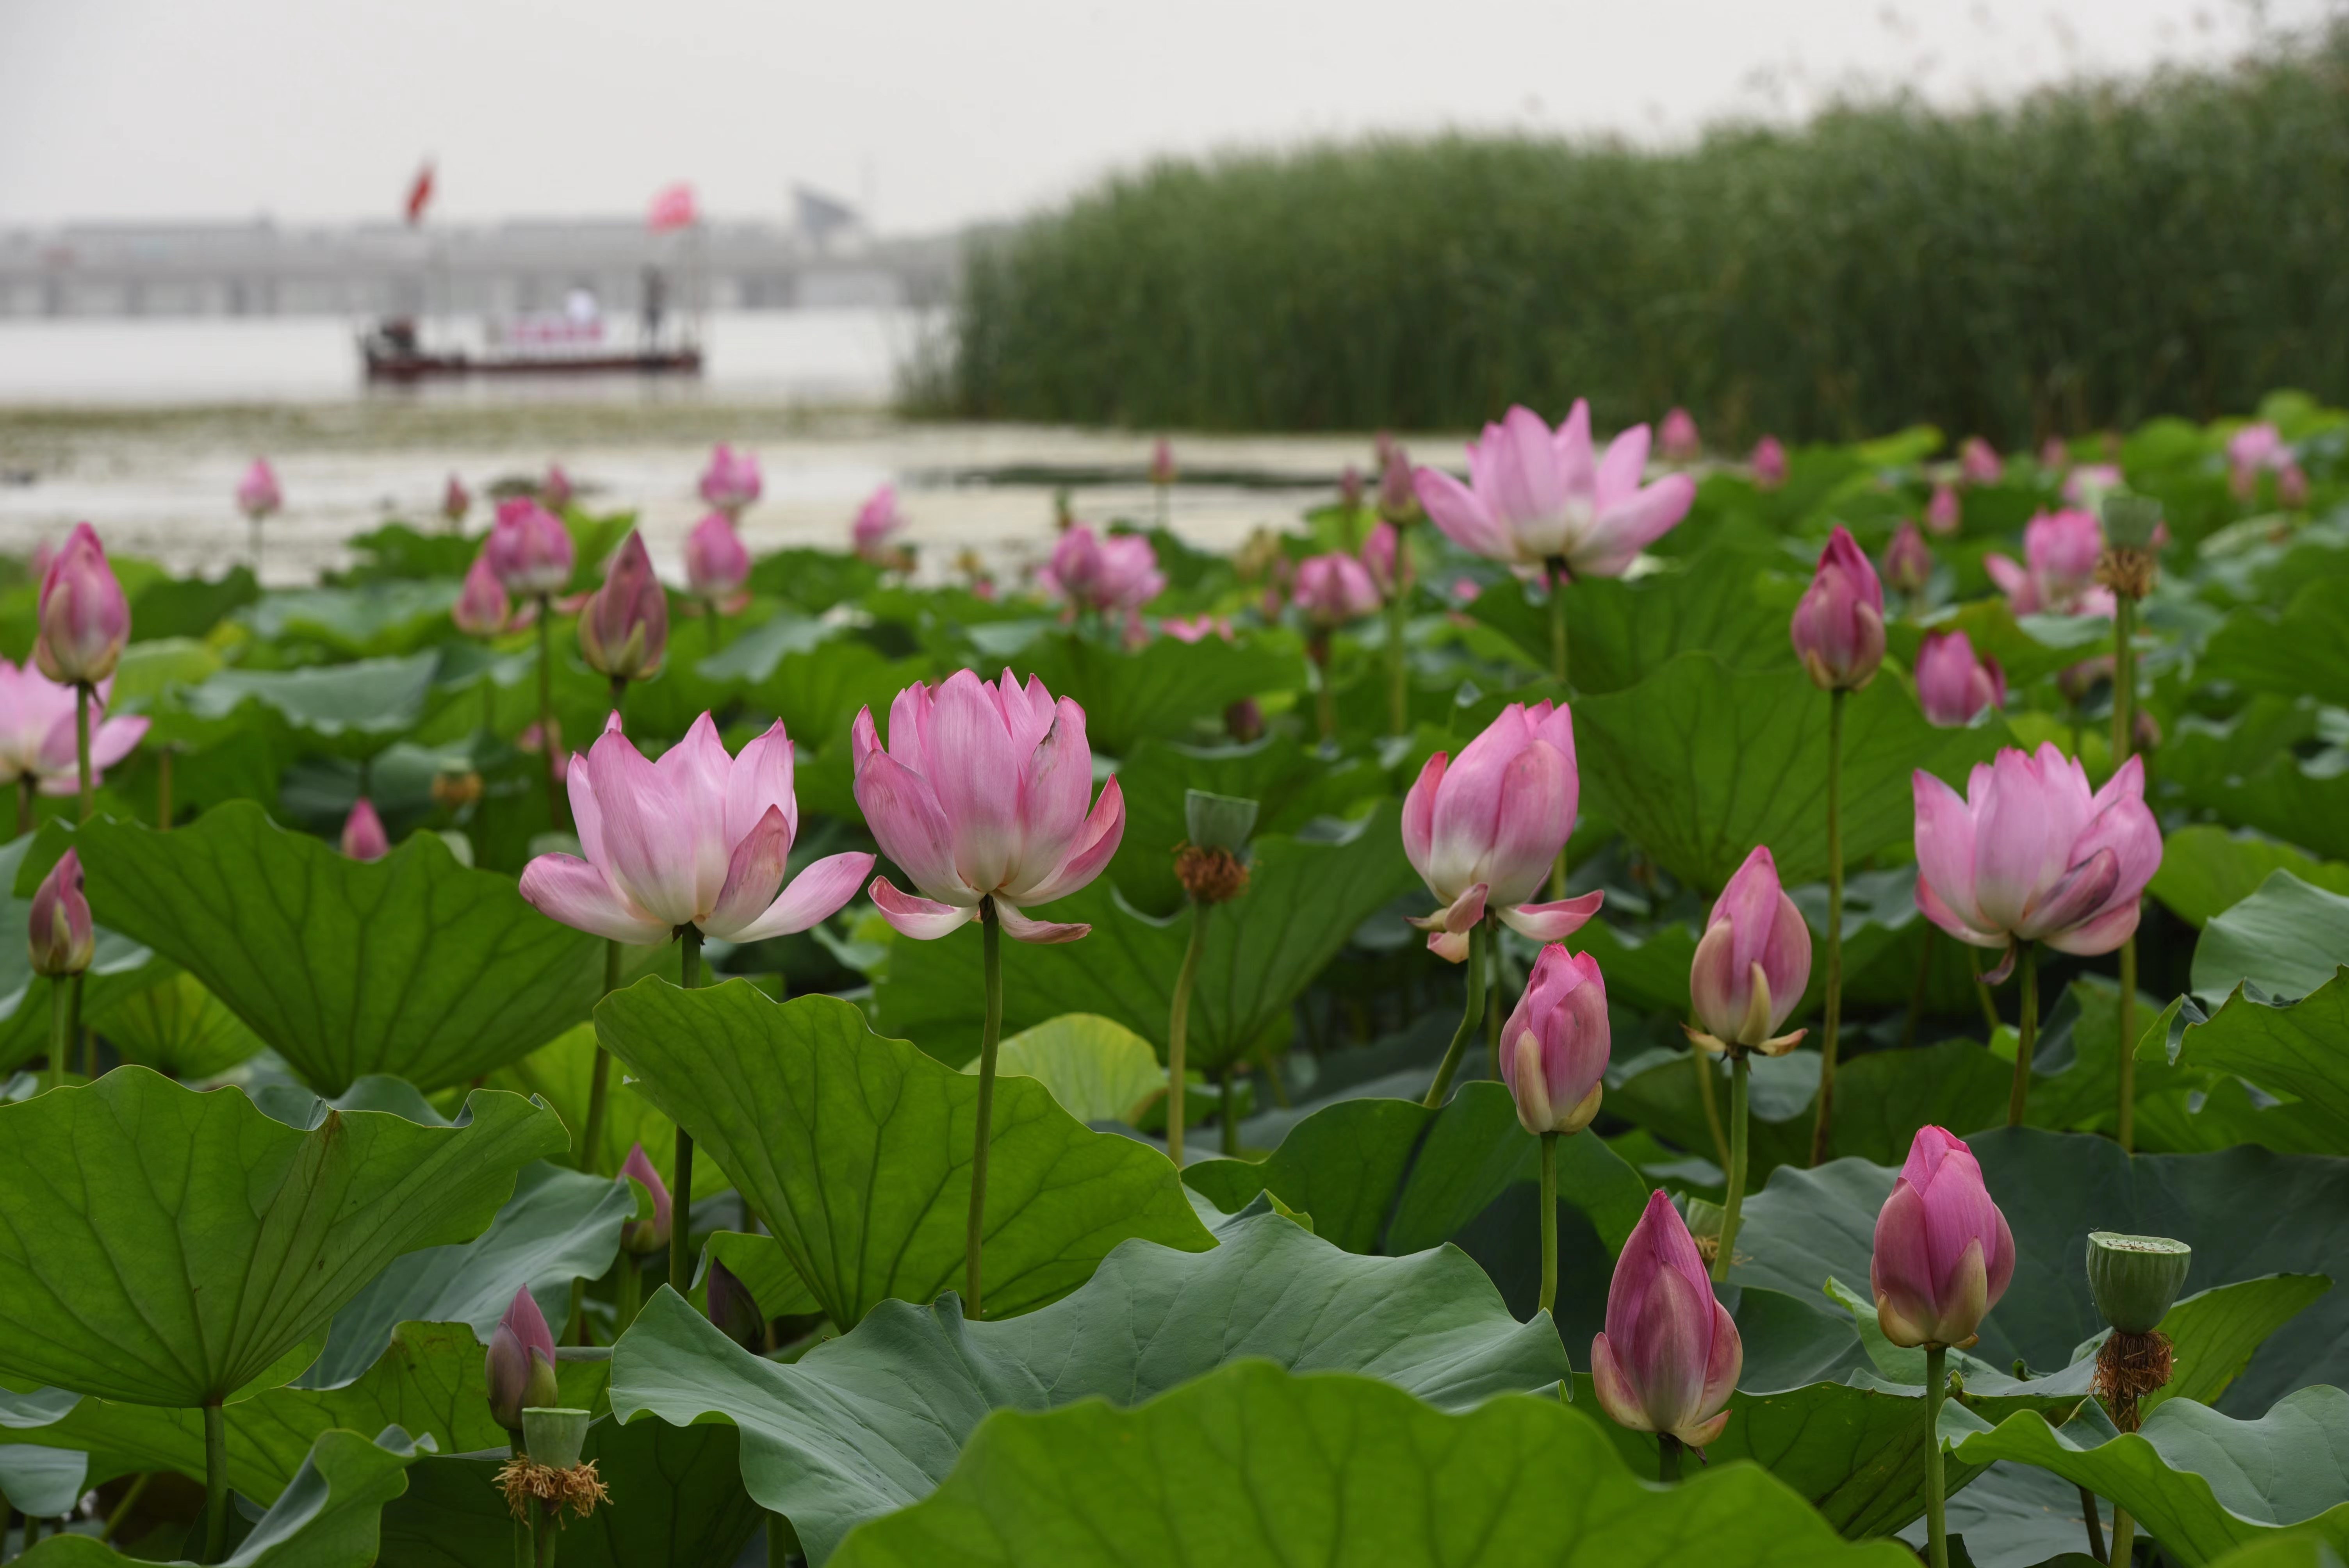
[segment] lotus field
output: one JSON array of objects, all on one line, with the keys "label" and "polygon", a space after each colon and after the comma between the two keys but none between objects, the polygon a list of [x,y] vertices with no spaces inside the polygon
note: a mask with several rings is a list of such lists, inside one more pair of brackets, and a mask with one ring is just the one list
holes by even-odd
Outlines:
[{"label": "lotus field", "polygon": [[[2251,418],[2005,452],[1920,428],[1860,445],[1710,452],[1685,413],[1608,438],[1581,403],[1376,453],[1226,556],[1169,531],[1180,451],[1157,449],[1149,516],[1039,519],[1030,559],[921,559],[885,489],[824,547],[761,551],[756,457],[720,447],[698,481],[709,512],[671,560],[550,474],[362,535],[318,586],[261,591],[249,566],[176,578],[77,526],[0,588],[0,755],[15,782],[0,1007],[0,1555],[38,1568],[146,1560],[295,1568],[708,1565],[1261,1564],[2314,1564],[2348,1547],[2349,1017],[2349,416],[2280,395]],[[238,491],[256,561],[301,498],[259,463]]]}]

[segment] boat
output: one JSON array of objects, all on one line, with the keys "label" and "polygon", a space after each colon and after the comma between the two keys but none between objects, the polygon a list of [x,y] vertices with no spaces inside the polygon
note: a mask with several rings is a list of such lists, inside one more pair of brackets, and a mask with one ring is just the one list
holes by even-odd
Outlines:
[{"label": "boat", "polygon": [[623,346],[609,343],[599,334],[569,335],[526,326],[494,335],[492,346],[478,352],[460,347],[427,347],[413,317],[385,318],[360,337],[359,347],[367,381],[400,384],[471,377],[637,374],[699,376],[704,359],[698,344]]}]

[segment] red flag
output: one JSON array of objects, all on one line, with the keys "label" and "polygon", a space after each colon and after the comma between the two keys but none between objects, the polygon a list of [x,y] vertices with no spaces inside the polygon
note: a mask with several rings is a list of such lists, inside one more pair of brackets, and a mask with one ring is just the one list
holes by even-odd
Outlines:
[{"label": "red flag", "polygon": [[690,184],[680,181],[666,187],[657,193],[650,205],[647,215],[648,228],[657,232],[689,226],[698,220],[698,211],[694,192]]},{"label": "red flag", "polygon": [[412,226],[420,222],[433,193],[435,175],[434,166],[428,160],[420,168],[410,185],[405,202],[406,222]]}]

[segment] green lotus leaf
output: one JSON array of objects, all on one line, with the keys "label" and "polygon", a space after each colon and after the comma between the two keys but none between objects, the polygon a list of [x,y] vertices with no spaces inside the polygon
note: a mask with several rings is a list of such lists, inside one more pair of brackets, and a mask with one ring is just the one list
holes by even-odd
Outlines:
[{"label": "green lotus leaf", "polygon": [[406,654],[454,634],[449,616],[461,589],[462,568],[456,575],[437,579],[388,581],[352,588],[319,588],[270,591],[241,616],[256,635],[271,641],[314,641],[352,660]]},{"label": "green lotus leaf", "polygon": [[399,1254],[470,1237],[487,1225],[511,1191],[517,1169],[562,1147],[561,1126],[550,1111],[507,1094],[476,1093],[457,1127],[427,1128],[382,1112],[333,1112],[307,1133],[270,1119],[237,1090],[199,1094],[134,1066],[0,1109],[0,1319],[21,1327],[0,1338],[0,1375],[131,1403],[187,1407],[222,1400],[268,1374],[284,1382],[309,1364],[331,1318]]},{"label": "green lotus leaf", "polygon": [[1199,720],[1220,727],[1224,709],[1243,698],[1303,687],[1306,668],[1294,638],[1278,631],[1251,634],[1237,643],[1212,637],[1193,645],[1161,636],[1131,652],[1057,629],[1036,637],[1009,657],[1009,665],[1020,678],[1038,676],[1055,697],[1073,698],[1085,709],[1087,735],[1095,751],[1121,757],[1144,738],[1185,737]]},{"label": "green lotus leaf", "polygon": [[2147,891],[2187,923],[2199,928],[2214,916],[2250,897],[2274,871],[2282,870],[2330,892],[2349,894],[2349,865],[2318,860],[2293,846],[2256,834],[2234,832],[2212,824],[2193,824],[2166,835],[2161,863]]},{"label": "green lotus leaf", "polygon": [[1886,629],[1888,651],[1912,671],[1926,634],[1964,631],[1978,656],[1996,658],[2010,686],[2019,691],[2080,661],[2111,650],[2110,623],[2091,617],[2032,616],[2019,621],[2002,597],[1974,600],[1940,610],[1922,621],[1905,616],[1889,620]]},{"label": "green lotus leaf", "polygon": [[2331,861],[2349,860],[2349,755],[2335,746],[2303,759],[2292,747],[2299,737],[2282,727],[2307,717],[2294,710],[2278,713],[2261,705],[2282,700],[2262,697],[2228,727],[2188,723],[2160,754],[2160,770],[2166,787],[2174,786],[2187,803],[2236,827],[2258,830]]},{"label": "green lotus leaf", "polygon": [[99,1008],[84,1007],[91,1028],[104,1036],[124,1059],[184,1079],[204,1078],[224,1072],[264,1048],[262,1039],[192,975],[181,972],[131,994],[109,1000]]},{"label": "green lotus leaf", "polygon": [[56,1519],[71,1513],[88,1490],[88,1455],[77,1450],[17,1444],[0,1448],[0,1500],[27,1517]]},{"label": "green lotus leaf", "polygon": [[[601,1171],[617,1171],[639,1144],[665,1183],[673,1181],[674,1123],[643,1097],[616,1065],[606,1065],[605,1117],[598,1138],[602,1146],[590,1161],[584,1151],[585,1120],[593,1092],[594,1063],[600,1049],[592,1020],[565,1031],[527,1057],[489,1074],[484,1086],[543,1098],[562,1118],[573,1142],[567,1163]],[[731,1190],[725,1172],[704,1161],[697,1163],[694,1186],[697,1201]],[[665,976],[681,974],[673,945],[658,952]]]},{"label": "green lotus leaf", "polygon": [[261,598],[261,589],[250,568],[241,564],[232,567],[217,580],[195,576],[160,579],[132,594],[131,636],[134,649],[141,640],[202,638],[212,631],[224,617]]},{"label": "green lotus leaf", "polygon": [[2190,985],[2195,994],[2215,1006],[2241,985],[2249,985],[2267,999],[2286,1000],[2309,996],[2333,978],[2339,967],[2349,961],[2349,897],[2317,887],[2282,869],[2270,874],[2254,893],[2209,920],[2194,950]]},{"label": "green lotus leaf", "polygon": [[464,1083],[529,1052],[585,1016],[601,987],[604,942],[551,922],[523,902],[512,879],[460,865],[435,834],[415,834],[376,862],[353,861],[326,841],[277,829],[257,805],[233,801],[168,834],[106,820],[85,824],[78,836],[89,901],[101,916],[193,974],[314,1088],[331,1096],[367,1073],[397,1073],[428,1091]]},{"label": "green lotus leaf", "polygon": [[[826,1314],[844,1329],[891,1296],[926,1302],[961,1281],[969,1201],[968,1161],[979,1083],[900,1042],[875,1035],[854,1006],[825,995],[777,1004],[743,980],[690,992],[649,978],[606,997],[595,1013],[600,1037],[649,1099],[691,1134],[779,1240]],[[987,1220],[987,1306],[1001,1317],[1030,1310],[1077,1288],[1117,1243],[1136,1235],[1191,1251],[1213,1245],[1162,1152],[1127,1138],[1085,1129],[1031,1078],[999,1078],[991,1126]]]},{"label": "green lotus leaf", "polygon": [[[999,1042],[998,1073],[1030,1078],[1042,1083],[1071,1115],[1082,1121],[1135,1121],[1140,1107],[1166,1088],[1168,1075],[1149,1042],[1116,1022],[1093,1015],[1070,1014],[1028,1029]],[[963,1066],[968,1074],[978,1070],[975,1060]]]},{"label": "green lotus leaf", "polygon": [[[811,1315],[823,1310],[779,1242],[771,1236],[722,1231],[711,1233],[705,1245],[705,1256],[723,1264],[749,1291],[767,1319]],[[707,1265],[697,1274],[697,1287],[706,1282]]]},{"label": "green lotus leaf", "polygon": [[2337,1140],[2349,1140],[2349,986],[2334,970],[2299,1003],[2283,1006],[2266,1005],[2238,990],[2207,1022],[2188,1025],[2172,1051],[2165,1034],[2147,1033],[2138,1050],[2140,1060],[2239,1076],[2274,1094],[2291,1096],[2313,1124],[2330,1130]]},{"label": "green lotus leaf", "polygon": [[1554,1388],[1569,1368],[1548,1318],[1518,1324],[1473,1263],[1450,1247],[1394,1260],[1349,1255],[1260,1204],[1222,1228],[1216,1248],[1198,1255],[1137,1242],[1120,1247],[1077,1293],[1027,1316],[1000,1323],[968,1324],[951,1297],[930,1306],[886,1303],[854,1332],[785,1367],[750,1357],[668,1292],[658,1295],[614,1352],[615,1414],[625,1419],[645,1410],[679,1425],[718,1414],[743,1429],[743,1474],[754,1499],[791,1520],[812,1561],[822,1561],[854,1525],[918,1501],[945,1480],[962,1444],[993,1408],[1040,1410],[1086,1399],[1140,1404],[1234,1359],[1263,1358],[1294,1372],[1367,1372],[1445,1409],[1465,1409],[1498,1393]]},{"label": "green lotus leaf", "polygon": [[440,661],[438,654],[427,651],[398,658],[374,658],[344,665],[306,666],[287,670],[225,670],[183,693],[181,701],[188,714],[199,719],[227,720],[250,706],[274,715],[314,748],[355,758],[366,758],[413,728],[427,710]]},{"label": "green lotus leaf", "polygon": [[2261,605],[2246,605],[2232,612],[2210,636],[2197,672],[2197,680],[2230,681],[2245,689],[2297,697],[2304,695],[2334,706],[2349,706],[2349,605],[2343,602],[2336,581],[2305,583],[2280,614]]},{"label": "green lotus leaf", "polygon": [[858,556],[843,552],[795,547],[761,555],[753,564],[748,583],[755,592],[787,599],[811,614],[819,614],[843,601],[866,597],[881,585],[882,568]]}]

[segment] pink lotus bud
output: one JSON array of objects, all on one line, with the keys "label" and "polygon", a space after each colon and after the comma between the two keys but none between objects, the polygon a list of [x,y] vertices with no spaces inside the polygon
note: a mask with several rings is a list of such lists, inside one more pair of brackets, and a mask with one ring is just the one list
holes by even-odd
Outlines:
[{"label": "pink lotus bud", "polygon": [[574,488],[562,466],[550,462],[540,487],[540,498],[547,508],[559,509],[568,505],[574,494]]},{"label": "pink lotus bud", "polygon": [[1265,721],[1260,707],[1253,697],[1240,699],[1226,707],[1224,717],[1226,733],[1237,744],[1249,745],[1262,738],[1266,728]]},{"label": "pink lotus bud", "polygon": [[486,542],[467,572],[459,597],[451,610],[451,619],[460,632],[478,638],[492,638],[508,628],[512,612],[511,601],[493,567]]},{"label": "pink lotus bud", "polygon": [[1381,436],[1381,449],[1378,509],[1382,519],[1403,527],[1418,521],[1424,514],[1416,486],[1415,475],[1404,448],[1388,437]]},{"label": "pink lotus bud", "polygon": [[385,828],[376,809],[366,796],[360,796],[354,805],[341,831],[340,849],[345,855],[356,861],[370,861],[381,859],[389,852],[390,846]]},{"label": "pink lotus bud", "polygon": [[567,781],[573,755],[564,745],[561,735],[560,714],[552,716],[546,726],[534,722],[525,727],[516,738],[514,745],[519,751],[534,757],[545,750],[547,732],[552,730],[554,759],[552,769],[556,784],[561,785]]},{"label": "pink lotus bud", "polygon": [[1361,469],[1350,461],[1341,470],[1339,487],[1340,506],[1349,513],[1359,511],[1363,504],[1364,484]]},{"label": "pink lotus bud", "polygon": [[1927,634],[1918,654],[1914,673],[1920,706],[1929,721],[1939,727],[1950,727],[1968,726],[1985,710],[2003,707],[2006,683],[1995,659],[1977,658],[1969,636],[1962,631]]},{"label": "pink lotus bud", "polygon": [[513,596],[533,598],[555,595],[568,584],[575,562],[575,546],[563,521],[529,498],[513,498],[501,502],[482,553],[501,584]]},{"label": "pink lotus bud", "polygon": [[1661,455],[1665,460],[1679,463],[1693,462],[1702,457],[1702,443],[1697,424],[1685,408],[1676,406],[1668,412],[1659,428],[1659,440]]},{"label": "pink lotus bud", "polygon": [[2257,493],[2260,473],[2268,470],[2282,470],[2295,462],[2293,452],[2275,426],[2262,422],[2245,425],[2229,438],[2226,449],[2230,490],[2240,500],[2250,500]]},{"label": "pink lotus bud", "polygon": [[452,473],[447,479],[440,509],[444,519],[451,525],[460,524],[469,514],[472,500],[471,495],[456,474]]},{"label": "pink lotus bud", "polygon": [[1534,1134],[1578,1132],[1597,1116],[1602,1098],[1602,1080],[1610,1055],[1610,1033],[1603,979],[1597,960],[1590,954],[1569,954],[1562,944],[1549,944],[1539,954],[1522,997],[1503,1025],[1498,1053],[1501,1076],[1514,1099],[1521,1124]]},{"label": "pink lotus bud", "polygon": [[1450,539],[1475,553],[1520,568],[1542,568],[1558,561],[1575,577],[1615,577],[1623,574],[1644,548],[1682,521],[1695,496],[1694,480],[1681,472],[1644,484],[1651,433],[1645,424],[1624,430],[1599,455],[1592,443],[1588,405],[1578,398],[1556,431],[1528,408],[1515,407],[1468,449],[1468,485],[1436,469],[1421,468],[1414,478],[1418,498],[1430,518]]},{"label": "pink lotus bud", "polygon": [[1961,445],[1959,458],[1961,474],[1965,482],[1975,485],[1995,485],[2003,478],[2003,462],[1996,449],[1980,437],[1969,437]]},{"label": "pink lotus bud", "polygon": [[1822,554],[1814,581],[1795,609],[1790,628],[1794,645],[1814,683],[1829,691],[1861,689],[1873,678],[1885,653],[1882,588],[1874,568],[1846,528],[1837,524]]},{"label": "pink lotus bud", "polygon": [[605,580],[583,607],[576,625],[584,660],[596,672],[615,680],[643,680],[658,672],[669,634],[667,593],[655,573],[639,531],[632,530],[608,565]]},{"label": "pink lotus bud", "polygon": [[924,895],[909,896],[883,876],[872,882],[871,898],[885,918],[902,935],[925,940],[943,936],[977,916],[988,900],[1007,934],[1024,943],[1059,943],[1084,937],[1090,925],[1040,922],[1023,911],[1075,892],[1101,874],[1123,838],[1124,810],[1119,781],[1112,776],[1088,811],[1093,777],[1083,708],[1070,698],[1054,699],[1037,677],[1021,686],[1008,669],[995,685],[965,669],[934,687],[917,683],[900,691],[891,709],[888,748],[884,750],[869,708],[861,711],[851,730],[854,796],[881,850]]},{"label": "pink lotus bud", "polygon": [[35,655],[41,671],[50,679],[66,685],[94,685],[111,677],[129,634],[130,614],[127,600],[93,528],[79,522],[52,559],[41,584],[37,613],[39,629]]},{"label": "pink lotus bud", "polygon": [[1946,484],[1939,484],[1934,487],[1925,512],[1926,526],[1935,535],[1946,537],[1957,533],[1961,521],[1961,505],[1955,489]]},{"label": "pink lotus bud", "polygon": [[1371,573],[1354,555],[1332,552],[1306,559],[1298,566],[1295,600],[1309,625],[1318,631],[1329,631],[1376,612],[1382,599]]},{"label": "pink lotus bud", "polygon": [[685,580],[694,597],[731,614],[750,601],[742,585],[750,580],[750,552],[725,512],[714,511],[693,525],[693,531],[685,536]]},{"label": "pink lotus bud", "polygon": [[2162,860],[2161,831],[2143,800],[2143,762],[2133,755],[2101,789],[2092,793],[2084,769],[2049,742],[2033,756],[2012,748],[2002,749],[1993,763],[1973,768],[1965,799],[1921,769],[1913,775],[1918,909],[1940,928],[1971,945],[2009,951],[1990,979],[2002,979],[2015,942],[2043,941],[2061,953],[2092,956],[2115,950],[2137,929],[2141,894]]},{"label": "pink lotus bud", "polygon": [[31,966],[36,974],[54,977],[81,974],[89,967],[94,953],[94,923],[83,889],[83,874],[76,851],[68,849],[37,886],[29,912],[28,934]]},{"label": "pink lotus bud", "polygon": [[1148,539],[1136,535],[1097,536],[1090,526],[1076,523],[1061,535],[1040,580],[1046,591],[1062,596],[1078,607],[1103,614],[1129,612],[1142,607],[1165,588],[1166,581]]},{"label": "pink lotus bud", "polygon": [[710,1260],[706,1283],[706,1312],[709,1322],[739,1345],[756,1353],[763,1346],[767,1326],[762,1310],[747,1286],[714,1255]]},{"label": "pink lotus bud", "polygon": [[519,1290],[492,1336],[487,1351],[485,1367],[489,1403],[493,1419],[508,1432],[520,1433],[523,1408],[556,1407],[560,1399],[554,1338],[543,1315],[526,1286]]},{"label": "pink lotus bud", "polygon": [[1753,449],[1749,460],[1754,483],[1763,490],[1774,490],[1784,485],[1789,475],[1789,458],[1784,444],[1775,436],[1764,434]]},{"label": "pink lotus bud", "polygon": [[883,484],[864,502],[854,521],[852,531],[853,546],[857,556],[877,563],[887,563],[892,541],[906,525],[899,508],[894,485]]},{"label": "pink lotus bud", "polygon": [[2044,443],[2038,459],[2042,467],[2054,472],[2063,472],[2070,464],[2070,451],[2065,442],[2060,437],[2049,436]]},{"label": "pink lotus bud", "polygon": [[698,482],[698,493],[704,501],[733,518],[759,499],[762,491],[762,478],[757,458],[746,449],[739,450],[719,442]]},{"label": "pink lotus bud", "polygon": [[1597,1399],[1609,1418],[1632,1431],[1668,1433],[1699,1450],[1718,1438],[1731,1417],[1727,1406],[1742,1369],[1742,1342],[1729,1312],[1714,1298],[1705,1263],[1668,1193],[1656,1190],[1617,1261],[1609,1294],[1604,1329],[1593,1341],[1591,1368]]},{"label": "pink lotus bud", "polygon": [[2284,467],[2278,474],[2277,487],[2279,502],[2285,507],[2297,508],[2306,505],[2309,490],[2308,480],[2305,472],[2295,461]]},{"label": "pink lotus bud", "polygon": [[2033,516],[2024,530],[2025,566],[2001,553],[1984,556],[1984,571],[2007,596],[2013,614],[2113,614],[2112,592],[2095,583],[2095,574],[2105,543],[2097,518],[2085,511],[2067,509]]},{"label": "pink lotus bud", "polygon": [[631,1221],[623,1230],[623,1246],[632,1253],[647,1254],[667,1249],[672,1233],[673,1213],[671,1194],[639,1142],[633,1145],[620,1173],[644,1186],[651,1198],[653,1212],[649,1220]]},{"label": "pink lotus bud", "polygon": [[236,503],[248,518],[257,521],[267,517],[281,510],[283,503],[281,488],[272,468],[265,459],[256,458],[241,480],[235,493]]},{"label": "pink lotus bud", "polygon": [[1391,600],[1399,590],[1398,564],[1401,549],[1401,534],[1392,523],[1381,519],[1373,528],[1362,545],[1361,559],[1381,599]]},{"label": "pink lotus bud", "polygon": [[1988,1193],[1976,1159],[1964,1142],[1939,1126],[1921,1127],[1875,1226],[1871,1279],[1880,1327],[1891,1343],[1907,1348],[1935,1345],[1963,1348],[1975,1344],[1981,1321],[2003,1295],[2014,1272],[2015,1248],[2008,1223]]},{"label": "pink lotus bud", "polygon": [[1570,712],[1545,700],[1531,706],[1510,703],[1452,762],[1444,751],[1432,756],[1406,796],[1400,827],[1405,854],[1443,907],[1413,922],[1431,933],[1428,948],[1454,964],[1467,957],[1470,930],[1488,913],[1533,941],[1554,944],[1580,927],[1601,906],[1602,892],[1549,903],[1532,903],[1574,826],[1578,806],[1578,781]]},{"label": "pink lotus bud", "polygon": [[1176,467],[1170,442],[1163,437],[1154,442],[1149,467],[1149,481],[1159,488],[1173,485],[1176,477]]},{"label": "pink lotus bud", "polygon": [[1736,1047],[1776,1057],[1793,1048],[1806,1031],[1776,1034],[1801,999],[1809,977],[1812,943],[1807,924],[1781,886],[1769,849],[1758,846],[1752,851],[1714,903],[1691,968],[1692,1006],[1702,1029],[1688,1029],[1689,1038],[1700,1047],[1718,1051]]},{"label": "pink lotus bud", "polygon": [[1922,592],[1929,581],[1934,562],[1930,549],[1914,522],[1903,519],[1889,543],[1885,559],[1884,582],[1895,591],[1912,597]]}]

